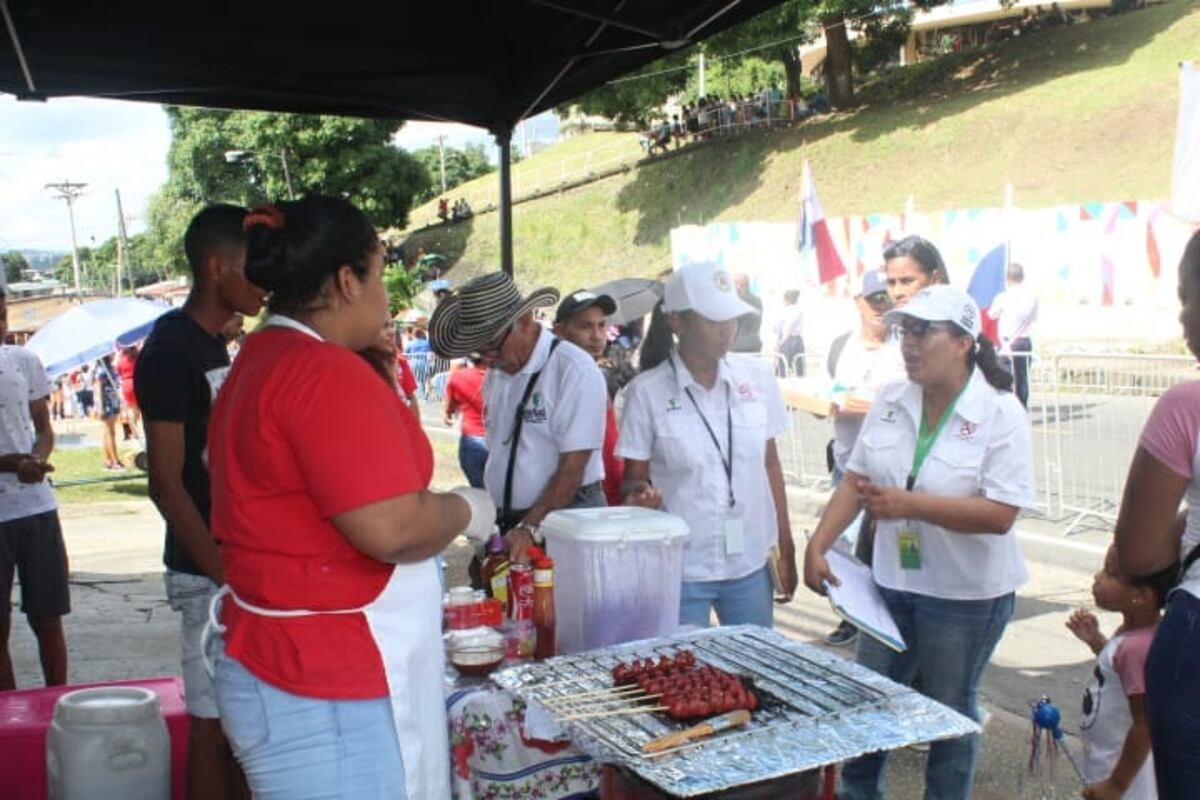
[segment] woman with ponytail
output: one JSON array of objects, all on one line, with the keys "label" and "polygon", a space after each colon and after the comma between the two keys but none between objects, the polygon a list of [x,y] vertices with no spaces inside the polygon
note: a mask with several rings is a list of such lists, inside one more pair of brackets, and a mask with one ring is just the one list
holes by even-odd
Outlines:
[{"label": "woman with ponytail", "polygon": [[[933,285],[919,291],[884,318],[900,329],[902,358],[909,379],[884,386],[870,410],[846,466],[846,475],[828,504],[805,554],[805,583],[813,592],[824,593],[824,583],[839,584],[825,556],[838,536],[864,507],[877,522],[871,572],[908,648],[901,654],[866,636],[858,637],[857,661],[898,682],[909,683],[919,672],[921,692],[979,721],[976,699],[981,675],[1012,614],[1016,590],[1028,577],[1013,529],[1018,514],[1035,503],[1031,435],[1026,414],[1011,390],[1012,377],[1000,367],[993,347],[981,334],[980,310],[967,293],[947,285]],[[969,798],[979,746],[978,734],[932,744],[926,770],[926,798]],[[851,800],[885,797],[883,777],[886,754],[872,754],[846,763],[842,777],[843,795]]]}]

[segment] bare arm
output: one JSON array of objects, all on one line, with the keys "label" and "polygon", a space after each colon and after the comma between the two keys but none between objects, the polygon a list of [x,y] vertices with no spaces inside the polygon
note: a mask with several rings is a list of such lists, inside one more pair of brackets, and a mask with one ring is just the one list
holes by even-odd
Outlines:
[{"label": "bare arm", "polygon": [[1134,455],[1126,481],[1122,503],[1115,527],[1115,539],[1121,572],[1135,577],[1150,575],[1169,566],[1179,558],[1179,545],[1182,529],[1178,524],[1178,511],[1189,481],[1169,468],[1140,446]]},{"label": "bare arm", "polygon": [[567,506],[572,502],[580,487],[583,473],[593,450],[579,450],[559,454],[558,468],[549,480],[542,493],[521,521],[521,525],[509,532],[506,538],[510,556],[513,560],[522,561],[527,560],[525,550],[534,543],[530,529],[539,525],[550,512]]},{"label": "bare arm", "polygon": [[170,527],[176,540],[192,560],[210,579],[219,584],[224,583],[224,573],[217,545],[203,517],[184,486],[183,477],[185,454],[184,424],[176,422],[147,421],[145,425],[148,463],[150,497]]},{"label": "bare arm", "polygon": [[848,471],[823,511],[815,533],[806,548],[804,560],[804,582],[809,589],[819,594],[825,594],[823,582],[828,581],[834,585],[839,583],[829,568],[825,555],[839,536],[857,515],[861,508],[857,483],[866,480],[862,476]]},{"label": "bare arm", "polygon": [[471,520],[470,507],[466,501],[454,495],[421,491],[401,495],[354,509],[332,518],[333,523],[352,545],[367,556],[387,563],[411,563],[425,560],[440,552],[459,534],[466,530]]},{"label": "bare arm", "polygon": [[620,492],[625,505],[633,505],[656,509],[661,508],[662,502],[661,492],[653,488],[650,482],[649,469],[649,461],[643,460],[625,459]]},{"label": "bare arm", "polygon": [[864,480],[860,485],[860,500],[874,518],[879,520],[898,519],[918,520],[939,526],[956,533],[982,533],[1005,534],[1010,530],[1018,515],[1020,508],[981,497],[946,497],[922,492],[908,491],[902,488],[880,486]]},{"label": "bare arm", "polygon": [[443,419],[447,427],[451,426],[454,417],[458,410],[458,404],[450,392],[446,390],[446,394],[443,405]]},{"label": "bare arm", "polygon": [[778,532],[778,543],[780,555],[780,577],[782,585],[781,595],[789,599],[794,595],[798,581],[797,576],[795,547],[790,523],[785,482],[775,440],[770,438],[767,443],[765,458],[765,465],[776,512]]},{"label": "bare arm", "polygon": [[1110,776],[1099,784],[1087,787],[1082,794],[1086,798],[1098,798],[1121,797],[1133,782],[1149,754],[1151,747],[1150,735],[1145,705],[1145,695],[1133,695],[1128,697],[1132,719],[1132,723],[1127,733],[1117,762]]},{"label": "bare arm", "polygon": [[33,455],[43,460],[48,459],[55,446],[55,434],[52,426],[48,398],[44,397],[30,402],[29,409],[35,431],[35,440],[33,450]]}]

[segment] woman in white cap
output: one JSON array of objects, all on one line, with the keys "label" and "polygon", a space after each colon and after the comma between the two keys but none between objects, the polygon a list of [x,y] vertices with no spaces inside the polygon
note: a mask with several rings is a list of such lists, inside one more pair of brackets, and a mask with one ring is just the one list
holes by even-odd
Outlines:
[{"label": "woman in white cap", "polygon": [[[805,554],[805,584],[821,594],[825,583],[839,583],[825,556],[838,535],[863,507],[877,520],[873,576],[908,648],[901,654],[866,636],[859,636],[857,661],[900,683],[909,683],[919,671],[922,692],[978,721],[976,699],[981,675],[1013,612],[1016,590],[1028,577],[1013,529],[1018,513],[1035,502],[1031,437],[1027,416],[1011,390],[1012,377],[999,365],[993,346],[981,333],[980,312],[972,298],[959,289],[939,284],[923,289],[885,318],[900,327],[907,380],[885,385],[872,406],[846,465],[846,476],[827,506]],[[932,744],[926,770],[926,798],[950,800],[969,797],[979,745],[978,734]],[[886,754],[876,753],[846,763],[842,773],[844,798],[884,798],[883,774]]]},{"label": "woman in white cap", "polygon": [[623,487],[626,503],[662,508],[682,517],[690,527],[684,548],[681,623],[707,627],[714,609],[722,625],[751,623],[769,627],[773,620],[772,585],[767,564],[772,545],[780,547],[781,599],[790,599],[798,581],[782,471],[774,440],[790,424],[770,366],[750,356],[728,354],[737,330],[737,318],[755,310],[738,298],[730,274],[711,264],[692,264],[678,269],[666,282],[661,316],[677,341],[677,348],[666,360],[635,378],[628,387],[616,453],[626,464]]}]

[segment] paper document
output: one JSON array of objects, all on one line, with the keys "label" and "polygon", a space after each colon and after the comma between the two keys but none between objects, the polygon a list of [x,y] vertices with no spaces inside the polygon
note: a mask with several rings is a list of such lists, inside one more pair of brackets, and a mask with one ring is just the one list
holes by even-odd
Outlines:
[{"label": "paper document", "polygon": [[907,647],[872,577],[871,569],[853,557],[831,548],[825,555],[833,574],[840,580],[840,586],[833,586],[826,582],[825,587],[832,607],[839,616],[858,627],[860,631],[898,652],[905,652]]}]

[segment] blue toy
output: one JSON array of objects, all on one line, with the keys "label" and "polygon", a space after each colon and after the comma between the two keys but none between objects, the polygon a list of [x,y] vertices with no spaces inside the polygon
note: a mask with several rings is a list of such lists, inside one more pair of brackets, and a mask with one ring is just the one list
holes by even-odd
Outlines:
[{"label": "blue toy", "polygon": [[1065,734],[1061,728],[1061,713],[1048,696],[1042,696],[1032,707],[1032,719],[1033,723],[1029,764],[1029,772],[1032,776],[1042,759],[1043,750],[1051,773],[1053,769],[1054,758],[1059,753],[1065,756],[1081,782],[1085,782],[1081,769],[1066,744]]}]

